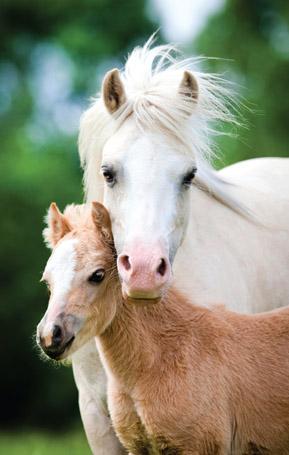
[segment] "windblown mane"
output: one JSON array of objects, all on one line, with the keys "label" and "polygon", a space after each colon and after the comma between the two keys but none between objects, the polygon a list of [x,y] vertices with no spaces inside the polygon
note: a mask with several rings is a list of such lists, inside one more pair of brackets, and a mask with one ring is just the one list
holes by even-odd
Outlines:
[{"label": "windblown mane", "polygon": [[[135,48],[129,57],[121,74],[121,78],[125,89],[127,99],[123,106],[112,115],[107,112],[101,94],[93,100],[92,106],[83,114],[80,125],[79,148],[81,162],[84,169],[84,184],[87,200],[97,199],[102,201],[103,183],[98,173],[102,156],[102,150],[105,143],[131,114],[140,128],[148,130],[160,130],[165,134],[172,134],[185,144],[187,152],[192,155],[197,165],[198,171],[194,183],[221,202],[237,212],[248,215],[248,209],[233,197],[228,190],[229,183],[225,181],[216,173],[211,164],[212,159],[215,155],[215,148],[211,138],[217,134],[221,134],[216,128],[216,122],[223,122],[233,124],[238,124],[234,114],[237,106],[230,84],[216,74],[202,73],[197,68],[202,59],[189,58],[185,59],[178,59],[178,52],[172,45],[166,45],[151,47],[153,42],[153,36],[144,46]],[[185,70],[193,72],[198,84],[199,94],[193,110],[186,95],[181,95],[178,91],[179,85]]]}]

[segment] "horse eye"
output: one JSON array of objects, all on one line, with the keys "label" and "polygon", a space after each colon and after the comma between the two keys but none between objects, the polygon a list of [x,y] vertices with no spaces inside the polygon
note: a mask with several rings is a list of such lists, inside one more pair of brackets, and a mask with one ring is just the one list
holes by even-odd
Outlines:
[{"label": "horse eye", "polygon": [[183,178],[182,185],[186,186],[190,186],[194,178],[197,171],[197,168],[192,168]]},{"label": "horse eye", "polygon": [[112,169],[105,167],[102,168],[103,174],[103,176],[108,184],[113,185],[115,182],[115,173]]},{"label": "horse eye", "polygon": [[97,270],[91,274],[88,280],[91,283],[98,284],[102,282],[105,276],[105,270],[103,269],[99,269]]}]

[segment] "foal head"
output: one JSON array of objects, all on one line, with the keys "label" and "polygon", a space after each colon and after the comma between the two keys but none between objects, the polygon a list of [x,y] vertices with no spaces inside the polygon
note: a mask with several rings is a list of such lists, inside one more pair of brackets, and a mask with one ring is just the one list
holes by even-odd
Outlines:
[{"label": "foal head", "polygon": [[[63,359],[77,350],[87,341],[95,335],[102,333],[112,320],[116,310],[115,299],[111,298],[107,301],[108,286],[114,288],[118,281],[116,272],[114,250],[110,219],[107,211],[100,203],[95,203],[79,206],[68,206],[63,215],[53,202],[50,206],[47,219],[48,225],[44,232],[44,237],[48,246],[52,249],[52,253],[46,265],[42,279],[47,285],[50,291],[50,296],[47,310],[37,328],[37,342],[48,356],[57,360]],[[113,292],[109,292],[110,298]]]}]

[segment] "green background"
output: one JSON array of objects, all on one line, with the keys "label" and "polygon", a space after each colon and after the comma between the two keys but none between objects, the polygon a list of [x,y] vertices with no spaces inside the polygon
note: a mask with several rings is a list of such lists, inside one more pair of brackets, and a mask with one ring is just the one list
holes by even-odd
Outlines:
[{"label": "green background", "polygon": [[[141,0],[68,0],[44,2],[39,0],[2,0],[0,10],[0,176],[1,223],[0,228],[0,278],[1,282],[0,317],[1,324],[0,339],[1,370],[0,381],[1,398],[0,417],[0,453],[44,455],[48,453],[87,453],[87,446],[80,427],[76,393],[70,368],[57,368],[40,360],[33,338],[36,325],[44,313],[47,303],[46,291],[39,281],[43,267],[49,254],[42,242],[43,217],[50,202],[55,199],[62,209],[66,203],[82,201],[81,176],[77,152],[77,131],[80,113],[88,106],[90,97],[99,90],[101,79],[106,70],[123,64],[126,55],[136,44],[141,44],[160,26],[151,4]],[[239,92],[250,109],[241,108],[241,117],[246,126],[237,131],[233,129],[234,136],[218,138],[221,159],[215,165],[222,166],[236,161],[264,155],[289,156],[289,3],[281,0],[229,0],[221,11],[211,18],[199,37],[182,49],[189,55],[196,54],[223,58],[203,63],[204,70],[220,72],[239,85]],[[161,30],[157,42],[163,42]]]}]

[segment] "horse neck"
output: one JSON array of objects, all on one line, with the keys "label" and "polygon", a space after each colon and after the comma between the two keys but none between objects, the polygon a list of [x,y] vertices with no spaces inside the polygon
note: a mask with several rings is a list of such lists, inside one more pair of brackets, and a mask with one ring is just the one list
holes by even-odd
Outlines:
[{"label": "horse neck", "polygon": [[122,299],[118,304],[118,308],[115,318],[107,329],[99,338],[100,349],[107,371],[127,386],[133,386],[147,372],[153,372],[155,368],[159,370],[161,364],[165,369],[175,364],[178,358],[184,355],[183,347],[190,345],[190,348],[200,345],[200,331],[198,327],[202,315],[209,310],[194,306],[175,290],[171,289],[163,299],[158,304],[134,304],[128,303]]}]

